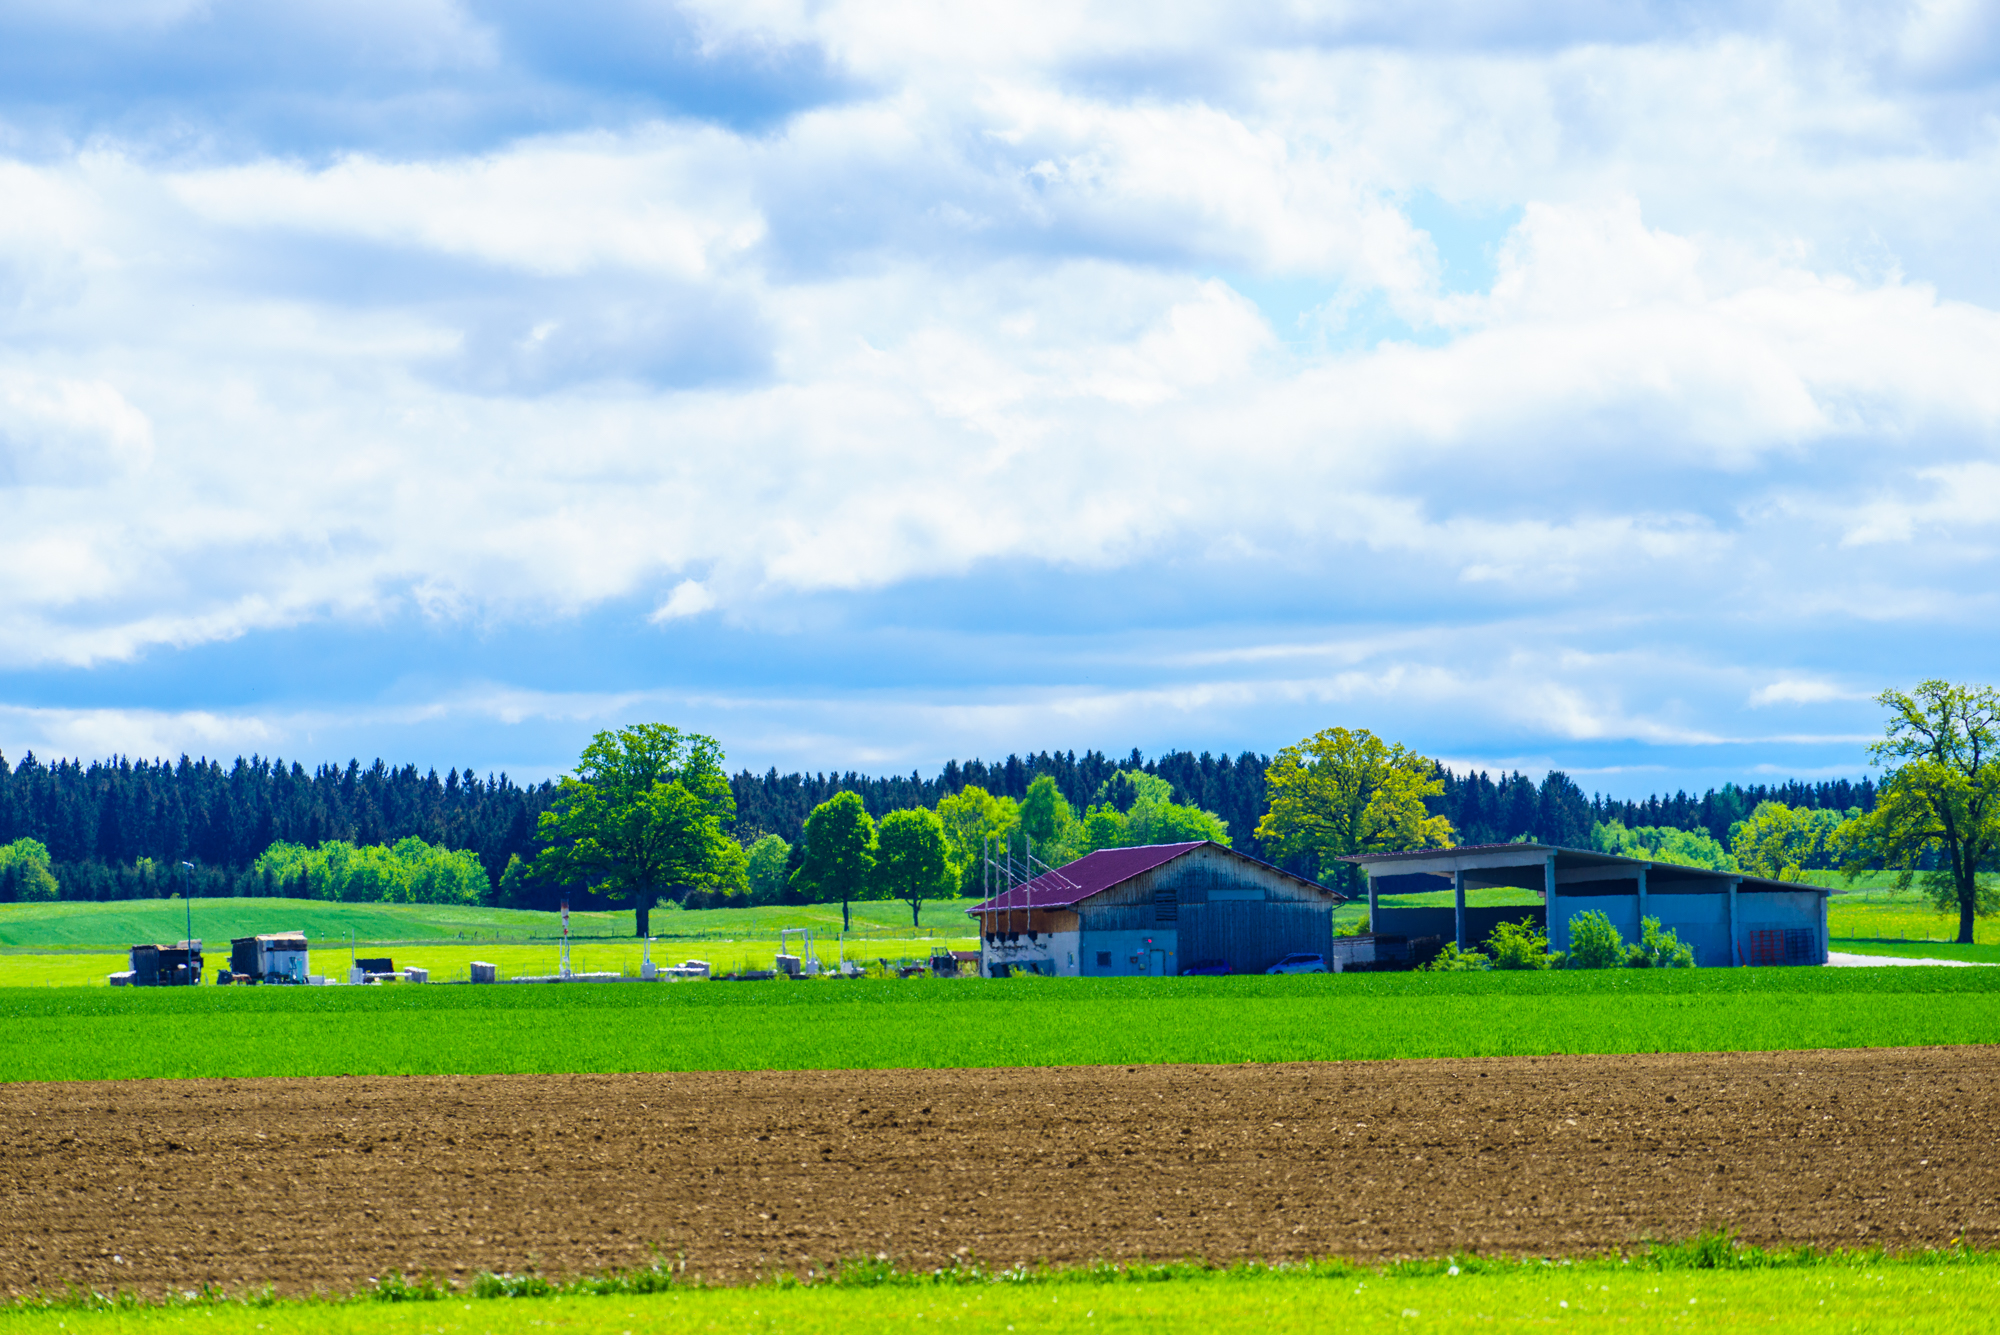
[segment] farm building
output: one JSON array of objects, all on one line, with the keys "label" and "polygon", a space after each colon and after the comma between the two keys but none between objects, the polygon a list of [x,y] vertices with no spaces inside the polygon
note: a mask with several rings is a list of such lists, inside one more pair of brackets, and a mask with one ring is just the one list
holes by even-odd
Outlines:
[{"label": "farm building", "polygon": [[[1411,938],[1434,936],[1457,941],[1462,949],[1476,949],[1498,922],[1532,917],[1547,930],[1551,950],[1568,950],[1570,920],[1590,910],[1604,913],[1628,943],[1639,940],[1642,918],[1653,917],[1694,949],[1698,966],[1825,964],[1827,956],[1827,899],[1836,892],[1827,888],[1560,847],[1522,843],[1364,855],[1348,858],[1367,873],[1370,922],[1373,933]],[[1465,904],[1468,889],[1511,887],[1539,892],[1541,906],[1476,907]],[[1434,907],[1381,907],[1380,896],[1454,889],[1454,905]]]},{"label": "farm building", "polygon": [[303,932],[266,934],[232,939],[230,970],[235,978],[246,981],[300,983],[308,982],[310,974],[308,942]]},{"label": "farm building", "polygon": [[1212,842],[1195,842],[1101,850],[1023,882],[966,911],[981,924],[980,976],[993,977],[1019,971],[1065,976],[1171,976],[1199,962],[1225,961],[1233,973],[1259,972],[1291,952],[1326,953],[1331,939],[1331,913],[1343,897],[1323,886]]},{"label": "farm building", "polygon": [[199,983],[202,972],[202,941],[190,940],[169,945],[155,944],[134,944],[129,951],[129,969],[122,974],[112,975],[114,985],[149,986],[190,986]]}]

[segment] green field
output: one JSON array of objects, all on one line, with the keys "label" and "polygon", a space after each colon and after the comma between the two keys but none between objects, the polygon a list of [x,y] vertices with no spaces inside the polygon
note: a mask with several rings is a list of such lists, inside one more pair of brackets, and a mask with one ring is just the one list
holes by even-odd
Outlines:
[{"label": "green field", "polygon": [[[468,981],[473,960],[495,964],[502,978],[553,974],[559,966],[556,942],[470,944],[458,941],[358,945],[359,956],[391,959],[397,969],[412,965],[428,969],[432,983]],[[0,987],[106,986],[109,973],[128,967],[126,954],[88,951],[54,951],[0,953]],[[651,958],[660,966],[696,958],[707,961],[715,973],[772,969],[777,948],[774,940],[654,941]],[[849,937],[845,957],[877,971],[881,961],[925,960],[933,949],[977,949],[977,938],[920,938],[872,935]],[[638,978],[643,960],[643,945],[631,940],[588,940],[572,943],[570,965],[575,972],[618,972]],[[345,940],[336,945],[315,945],[310,958],[313,971],[344,983],[351,958]],[[829,970],[841,958],[839,942],[815,940],[815,951]],[[227,964],[227,946],[206,956],[206,978]]]},{"label": "green field", "polygon": [[16,989],[0,992],[0,1080],[355,1074],[913,1068],[1368,1059],[1408,1057],[1835,1048],[2000,1042],[2000,969],[1899,968],[1330,975],[1201,979],[823,980],[806,982],[346,988]]},{"label": "green field", "polygon": [[[351,932],[359,943],[465,940],[520,942],[560,935],[559,914],[521,910],[420,904],[348,904],[289,898],[196,899],[186,906],[179,900],[0,904],[0,947],[33,949],[124,948],[138,942],[169,942],[184,938],[188,910],[192,913],[194,935],[213,948],[231,939],[263,932],[304,930],[316,946],[345,945]],[[830,941],[842,931],[839,904],[702,910],[654,910],[649,926],[657,938],[774,937],[781,927],[806,927]],[[863,901],[851,906],[856,935],[911,936],[910,908],[901,901]],[[963,937],[973,932],[964,910],[976,900],[946,900],[924,905],[922,935]],[[628,910],[571,914],[572,935],[634,938],[635,914]]]},{"label": "green field", "polygon": [[[878,1267],[848,1268],[836,1282],[779,1282],[732,1289],[674,1286],[660,1292],[566,1294],[526,1297],[441,1293],[389,1302],[366,1296],[343,1301],[180,1301],[171,1305],[91,1307],[75,1304],[0,1308],[0,1335],[110,1335],[192,1330],[431,1335],[544,1335],[551,1331],[761,1331],[874,1332],[889,1329],[987,1331],[1173,1331],[1227,1332],[1515,1329],[1534,1327],[1630,1332],[1777,1329],[1953,1332],[1984,1326],[2000,1306],[2000,1268],[1989,1253],[1952,1252],[1900,1258],[1870,1255],[1807,1257],[1769,1268],[1662,1268],[1647,1257],[1525,1263],[1464,1258],[1373,1268],[1331,1262],[1308,1266],[1206,1270],[1177,1266],[965,1277],[890,1276]],[[488,1292],[509,1286],[486,1280]]]}]

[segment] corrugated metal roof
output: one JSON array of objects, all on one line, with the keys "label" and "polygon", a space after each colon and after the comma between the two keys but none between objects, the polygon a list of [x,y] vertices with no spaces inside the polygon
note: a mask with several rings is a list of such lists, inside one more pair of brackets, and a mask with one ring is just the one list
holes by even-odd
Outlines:
[{"label": "corrugated metal roof", "polygon": [[1205,840],[1182,843],[1107,849],[1094,852],[1034,879],[1025,885],[965,910],[969,915],[1027,908],[1045,909],[1066,908],[1203,847],[1214,847],[1225,853],[1317,889],[1343,902],[1345,897],[1331,889],[1240,852]]},{"label": "corrugated metal roof", "polygon": [[1023,908],[1065,908],[1204,846],[1206,840],[1183,843],[1099,850],[1040,876],[1022,886],[968,909],[968,914]]}]

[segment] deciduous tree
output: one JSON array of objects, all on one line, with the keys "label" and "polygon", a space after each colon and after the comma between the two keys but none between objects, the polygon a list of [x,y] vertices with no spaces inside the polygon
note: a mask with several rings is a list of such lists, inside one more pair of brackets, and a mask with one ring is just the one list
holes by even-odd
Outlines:
[{"label": "deciduous tree", "polygon": [[857,793],[842,792],[815,807],[805,822],[803,859],[792,886],[813,902],[841,902],[843,913],[843,931],[851,929],[850,901],[868,895],[875,858],[875,828]]},{"label": "deciduous tree", "polygon": [[1453,830],[1447,818],[1429,815],[1424,799],[1444,792],[1430,760],[1362,729],[1331,728],[1282,750],[1265,772],[1269,807],[1257,831],[1258,837],[1275,846],[1283,856],[1311,854],[1323,879],[1336,870],[1351,891],[1358,883],[1358,869],[1335,859],[1352,854],[1452,846]]},{"label": "deciduous tree", "polygon": [[1873,810],[1842,823],[1835,835],[1849,879],[1874,866],[1897,871],[1899,889],[1918,881],[1941,910],[1958,909],[1960,943],[1973,943],[1975,916],[2000,910],[2000,895],[1988,874],[2000,852],[2000,695],[1991,687],[1958,685],[1930,679],[1910,693],[1886,690],[1876,700],[1892,711],[1884,739],[1869,747],[1873,763],[1887,768]]},{"label": "deciduous tree", "polygon": [[562,778],[552,809],[542,814],[537,833],[553,844],[534,859],[534,875],[558,883],[584,885],[613,899],[634,900],[638,935],[647,935],[649,911],[661,894],[673,889],[689,890],[710,885],[731,871],[722,826],[733,819],[735,807],[719,744],[713,738],[660,724],[645,724],[597,734],[582,754],[575,774]]},{"label": "deciduous tree", "polygon": [[907,901],[911,905],[913,926],[920,926],[920,911],[923,900],[949,895],[956,878],[947,854],[943,824],[935,812],[916,807],[887,814],[877,827],[874,875],[878,886],[885,895]]}]

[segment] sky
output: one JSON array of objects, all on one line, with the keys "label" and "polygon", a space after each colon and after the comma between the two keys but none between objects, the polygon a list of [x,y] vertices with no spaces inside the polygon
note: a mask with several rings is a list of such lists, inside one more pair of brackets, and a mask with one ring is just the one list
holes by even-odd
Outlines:
[{"label": "sky", "polygon": [[1039,3],[381,0],[0,0],[0,754],[374,759],[539,778],[563,772],[595,730],[654,720],[715,734],[735,767],[932,773],[946,759],[1054,749],[1273,751],[1327,726],[1366,727],[1460,768],[1560,770],[1609,795],[1865,774],[1884,688],[1993,679],[2000,519],[2000,8],[1990,3]]}]

